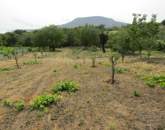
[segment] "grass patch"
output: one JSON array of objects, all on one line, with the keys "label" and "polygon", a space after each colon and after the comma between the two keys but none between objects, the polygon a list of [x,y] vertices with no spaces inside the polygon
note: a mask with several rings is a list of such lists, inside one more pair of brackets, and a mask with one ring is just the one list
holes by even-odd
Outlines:
[{"label": "grass patch", "polygon": [[75,64],[73,67],[73,68],[78,69],[80,68],[80,64]]},{"label": "grass patch", "polygon": [[24,65],[29,65],[40,64],[40,62],[32,60],[30,61],[23,62]]},{"label": "grass patch", "polygon": [[63,91],[70,92],[74,92],[78,90],[79,85],[73,81],[59,81],[53,88],[53,92],[55,93],[60,92],[65,92]]},{"label": "grass patch", "polygon": [[159,75],[155,76],[148,76],[143,78],[143,79],[148,86],[151,87],[156,87],[154,86],[159,85],[161,88],[165,88],[165,75]]},{"label": "grass patch", "polygon": [[99,64],[106,67],[111,67],[111,64],[103,61],[101,61],[97,63]]},{"label": "grass patch", "polygon": [[119,73],[120,74],[128,72],[128,69],[126,68],[116,67],[115,69],[115,73]]},{"label": "grass patch", "polygon": [[7,67],[9,68],[0,68],[0,72],[7,72],[13,70],[15,68],[11,68]]},{"label": "grass patch", "polygon": [[9,107],[14,108],[18,111],[22,111],[24,108],[25,107],[24,102],[23,100],[19,100],[13,101],[8,99],[3,101],[3,105]]},{"label": "grass patch", "polygon": [[56,103],[58,100],[59,102],[60,96],[55,94],[56,95],[48,94],[46,95],[44,95],[38,96],[32,100],[31,104],[30,105],[33,111],[34,109],[39,110],[45,110],[45,108],[53,103]]}]

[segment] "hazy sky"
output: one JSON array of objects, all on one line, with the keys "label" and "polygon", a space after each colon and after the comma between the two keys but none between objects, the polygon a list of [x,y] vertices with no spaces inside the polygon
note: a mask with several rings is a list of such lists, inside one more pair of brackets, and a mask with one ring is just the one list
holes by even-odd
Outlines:
[{"label": "hazy sky", "polygon": [[62,24],[70,21],[77,17],[96,16],[103,16],[115,19],[116,20],[124,22],[131,22],[132,20],[132,13],[144,13],[149,15],[153,14],[153,13],[158,15],[158,21],[165,19],[165,0],[0,0],[0,32],[4,32],[9,31],[16,29],[29,29],[40,28],[40,27],[52,24]]}]

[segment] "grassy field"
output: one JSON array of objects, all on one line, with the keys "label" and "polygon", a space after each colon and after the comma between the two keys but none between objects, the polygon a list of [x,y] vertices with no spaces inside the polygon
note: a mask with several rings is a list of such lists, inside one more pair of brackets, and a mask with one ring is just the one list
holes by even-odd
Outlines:
[{"label": "grassy field", "polygon": [[[34,62],[34,56],[30,53],[20,57],[19,62],[21,65],[21,69],[16,69],[14,60],[6,60],[0,61],[0,99],[1,103],[0,108],[0,130],[165,130],[165,88],[156,83],[154,87],[149,87],[146,83],[145,76],[165,75],[165,53],[154,52],[150,60],[140,59],[136,56],[126,57],[124,64],[119,60],[116,66],[118,69],[116,76],[116,81],[114,85],[111,85],[108,81],[111,77],[111,65],[109,59],[110,52],[104,54],[100,51],[96,52],[92,52],[89,50],[83,50],[80,48],[65,48],[48,54],[44,57],[40,56],[37,63]],[[48,106],[44,111],[38,110],[31,110],[30,105],[31,101],[41,94],[53,94],[52,89],[55,84],[62,80],[71,80],[76,82],[79,86],[78,90],[74,92],[61,92],[59,101]],[[4,106],[3,101],[7,99],[10,100],[23,100],[25,108],[22,111],[18,111],[11,107]],[[92,62],[91,58],[97,54],[96,63],[96,67],[92,67]]]}]

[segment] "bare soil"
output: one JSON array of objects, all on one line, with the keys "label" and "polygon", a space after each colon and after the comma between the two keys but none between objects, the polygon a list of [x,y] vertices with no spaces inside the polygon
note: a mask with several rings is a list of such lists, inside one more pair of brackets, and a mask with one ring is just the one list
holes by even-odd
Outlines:
[{"label": "bare soil", "polygon": [[[0,72],[0,100],[9,99],[23,99],[26,103],[26,107],[23,111],[19,112],[13,109],[5,107],[1,104],[0,109],[0,130],[165,130],[165,90],[157,86],[156,88],[151,88],[145,85],[143,81],[139,79],[137,75],[144,72],[149,73],[165,73],[165,66],[162,64],[157,63],[157,64],[148,63],[144,61],[138,61],[131,63],[131,59],[129,57],[124,64],[119,63],[118,65],[129,68],[129,72],[116,75],[116,81],[114,85],[105,82],[110,79],[110,67],[98,63],[103,61],[108,63],[107,59],[96,60],[96,68],[91,68],[91,60],[88,58],[84,64],[83,59],[72,59],[67,56],[70,51],[64,50],[53,55],[40,59],[39,58],[40,64],[30,65],[25,65],[20,69],[15,69],[8,72]],[[41,94],[50,92],[53,85],[60,80],[74,80],[80,84],[80,89],[76,92],[71,94],[63,93],[62,98],[57,104],[53,104],[49,107],[47,112],[33,111],[29,110],[29,103],[34,97]],[[14,66],[14,61],[0,61],[0,67]],[[32,55],[28,54],[27,56],[20,58],[19,62],[22,63],[25,61],[32,59]],[[134,93],[135,90],[140,93],[140,97],[135,97]],[[74,68],[74,64],[79,64],[79,68]],[[52,71],[56,70],[56,72]]]}]

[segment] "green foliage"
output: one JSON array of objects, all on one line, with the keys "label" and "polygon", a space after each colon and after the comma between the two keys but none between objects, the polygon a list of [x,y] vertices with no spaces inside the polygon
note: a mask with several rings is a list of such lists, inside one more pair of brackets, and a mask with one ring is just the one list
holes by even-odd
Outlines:
[{"label": "green foliage", "polygon": [[5,72],[13,70],[15,68],[11,68],[7,67],[9,68],[0,68],[0,72]]},{"label": "green foliage", "polygon": [[126,68],[116,67],[115,69],[115,73],[120,73],[120,74],[128,72],[128,69]]},{"label": "green foliage", "polygon": [[82,28],[81,33],[81,44],[86,47],[89,46],[93,46],[91,45],[95,46],[94,45],[98,46],[99,44],[99,30],[95,27],[90,25],[86,25],[86,26]]},{"label": "green foliage", "polygon": [[148,76],[143,78],[143,79],[148,86],[151,87],[156,87],[154,86],[158,85],[162,88],[164,88],[165,86],[165,76],[163,75],[159,75],[155,76]]},{"label": "green foliage", "polygon": [[35,97],[31,103],[31,105],[30,105],[32,109],[41,110],[43,110],[48,106],[53,103],[57,103],[55,102],[59,101],[60,98],[59,95],[55,95],[47,94],[49,95],[45,95],[37,96],[36,99]]},{"label": "green foliage", "polygon": [[138,93],[135,89],[134,94],[135,97],[140,97],[139,91]]},{"label": "green foliage", "polygon": [[53,92],[57,93],[58,92],[65,92],[63,91],[70,92],[74,92],[78,90],[79,85],[73,81],[59,81],[53,88]]},{"label": "green foliage", "polygon": [[8,107],[12,107],[13,105],[13,101],[8,99],[7,99],[3,101],[3,105]]},{"label": "green foliage", "polygon": [[24,102],[23,100],[17,100],[15,101],[7,99],[8,100],[4,100],[3,103],[3,105],[9,107],[14,108],[18,111],[22,111],[24,108],[25,107]]},{"label": "green foliage", "polygon": [[22,111],[23,110],[25,105],[24,106],[24,101],[20,100],[21,101],[17,101],[14,103],[14,107],[15,107],[17,111]]},{"label": "green foliage", "polygon": [[23,62],[24,65],[28,65],[39,64],[39,62],[34,60],[29,61]]},{"label": "green foliage", "polygon": [[80,68],[80,64],[75,64],[73,67],[76,69]]}]

